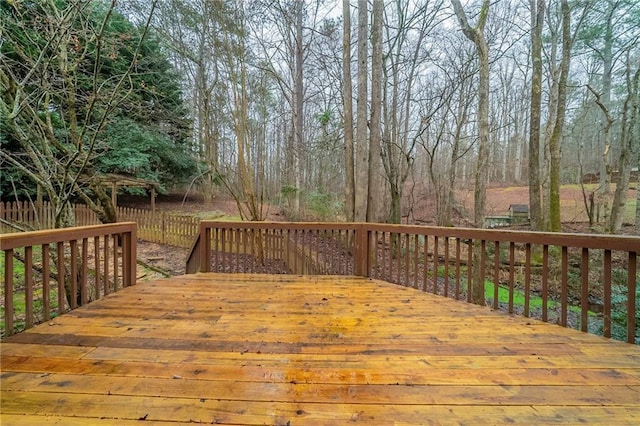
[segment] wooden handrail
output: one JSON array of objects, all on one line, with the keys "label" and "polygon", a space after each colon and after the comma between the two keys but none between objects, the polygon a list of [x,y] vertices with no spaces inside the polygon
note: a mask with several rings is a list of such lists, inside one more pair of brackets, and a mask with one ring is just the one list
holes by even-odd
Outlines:
[{"label": "wooden handrail", "polygon": [[[0,235],[0,248],[4,253],[4,290],[5,306],[3,323],[4,327],[3,334],[7,337],[15,332],[16,321],[23,323],[18,329],[26,329],[37,323],[49,320],[53,314],[53,307],[61,314],[126,286],[130,286],[136,284],[137,230],[135,222],[113,224],[78,227]],[[14,283],[14,258],[25,263],[25,273],[22,282]],[[24,290],[24,312],[16,312],[14,308],[14,296],[17,296],[17,289]],[[35,312],[36,292],[43,312]],[[52,288],[49,283],[54,279],[58,285]],[[93,273],[88,272],[93,267]]]},{"label": "wooden handrail", "polygon": [[[625,308],[626,312],[626,341],[633,343],[638,333],[636,321],[636,298],[638,274],[637,255],[640,250],[640,237],[587,234],[556,233],[360,223],[230,222],[201,221],[198,243],[190,252],[188,273],[203,271],[291,273],[302,274],[312,272],[331,274],[368,276],[471,302],[472,272],[475,267],[493,289],[487,300],[494,309],[504,309],[511,313],[519,312],[526,316],[537,316],[544,321],[555,321],[564,326],[575,326],[586,332],[595,320],[601,323],[602,335],[612,337],[612,310]],[[245,235],[250,230],[259,231],[258,235],[277,236],[287,243],[285,251],[276,253],[263,243],[247,252]],[[612,290],[629,296],[624,307],[612,300]],[[592,311],[592,299],[601,298],[599,305],[602,312]],[[472,254],[474,242],[482,256],[474,261]],[[508,300],[500,302],[503,291],[508,292]],[[515,297],[522,297],[523,303],[516,302]],[[626,280],[619,279],[626,272]]]}]

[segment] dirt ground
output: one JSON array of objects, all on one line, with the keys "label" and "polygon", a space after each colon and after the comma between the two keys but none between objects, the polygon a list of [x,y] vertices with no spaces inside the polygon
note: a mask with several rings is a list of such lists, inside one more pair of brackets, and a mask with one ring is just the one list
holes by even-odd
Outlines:
[{"label": "dirt ground", "polygon": [[188,249],[179,247],[157,244],[139,240],[137,245],[138,271],[138,280],[141,280],[181,275],[185,274],[186,261],[188,253]]}]

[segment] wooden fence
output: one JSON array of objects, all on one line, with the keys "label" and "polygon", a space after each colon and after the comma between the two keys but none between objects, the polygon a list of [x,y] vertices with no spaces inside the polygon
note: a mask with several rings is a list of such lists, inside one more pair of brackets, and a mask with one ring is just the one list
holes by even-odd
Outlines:
[{"label": "wooden fence", "polygon": [[[138,238],[145,241],[189,248],[198,232],[200,218],[193,216],[175,214],[171,213],[121,207],[117,207],[117,214],[118,222],[136,222],[138,226]],[[0,233],[11,233],[16,231],[4,222],[17,224],[30,230],[54,229],[55,213],[50,203],[46,202],[39,206],[26,202],[14,202],[0,203]],[[96,214],[84,204],[74,204],[75,226],[87,226],[100,224]]]}]

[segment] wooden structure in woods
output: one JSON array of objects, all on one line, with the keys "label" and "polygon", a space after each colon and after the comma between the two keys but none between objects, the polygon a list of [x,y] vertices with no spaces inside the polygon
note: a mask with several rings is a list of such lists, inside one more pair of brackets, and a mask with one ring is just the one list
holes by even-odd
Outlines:
[{"label": "wooden structure in woods", "polygon": [[[164,424],[186,423],[308,425],[360,424],[547,424],[552,423],[637,424],[640,419],[640,347],[552,324],[547,316],[555,291],[559,289],[562,308],[557,322],[568,326],[571,321],[566,280],[554,289],[547,269],[554,257],[550,246],[560,248],[562,277],[573,266],[573,248],[577,248],[584,289],[590,290],[589,274],[598,260],[589,254],[601,249],[604,293],[611,292],[611,268],[622,264],[628,269],[627,292],[636,293],[638,238],[529,233],[362,224],[202,223],[187,268],[203,271],[226,269],[234,273],[204,272],[137,284],[132,265],[135,254],[135,225],[125,224],[55,231],[48,239],[45,233],[2,236],[0,242],[7,266],[22,246],[27,270],[34,265],[34,254],[54,247],[76,272],[79,303],[72,301],[72,310],[52,319],[50,307],[43,323],[4,339],[1,344],[1,393],[0,420],[3,424],[138,424],[142,421]],[[475,241],[500,253],[503,243],[511,253],[508,267],[525,269],[526,285],[532,285],[532,250],[540,244],[546,276],[544,321],[533,320],[528,305],[522,316],[499,312],[497,300],[490,308],[466,303],[466,274],[471,258],[467,250]],[[4,284],[5,310],[15,288],[25,288],[27,300],[50,281],[30,274],[16,287],[10,265]],[[481,258],[487,277],[499,273],[499,256]],[[628,330],[634,338],[635,298],[628,298]],[[303,264],[322,275],[291,275]],[[86,266],[105,272],[93,282]],[[508,285],[511,312],[515,290],[512,283]],[[584,302],[577,315],[592,316]],[[613,303],[609,294],[604,308],[609,316]],[[54,275],[61,263],[43,266]],[[272,273],[255,273],[259,267]],[[524,257],[517,255],[522,244]]]},{"label": "wooden structure in woods", "polygon": [[526,204],[513,204],[509,206],[508,213],[512,223],[518,223],[527,222],[529,219],[529,206]]},{"label": "wooden structure in woods", "polygon": [[143,188],[150,191],[150,197],[151,209],[154,214],[156,209],[155,202],[157,189],[160,185],[156,182],[142,179],[124,175],[114,174],[106,174],[98,177],[98,181],[104,185],[108,185],[110,188],[112,201],[114,208],[117,207],[117,193],[118,187],[124,187]]}]

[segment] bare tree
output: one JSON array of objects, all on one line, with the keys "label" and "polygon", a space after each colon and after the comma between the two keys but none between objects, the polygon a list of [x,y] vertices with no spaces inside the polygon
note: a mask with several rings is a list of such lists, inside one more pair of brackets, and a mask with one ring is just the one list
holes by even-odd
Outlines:
[{"label": "bare tree", "polygon": [[351,66],[351,13],[349,0],[343,0],[343,59],[343,84],[344,126],[345,162],[345,206],[347,221],[355,221],[355,189],[354,166],[354,141],[352,87]]},{"label": "bare tree", "polygon": [[531,224],[534,230],[543,230],[541,196],[540,169],[540,132],[542,88],[542,32],[545,10],[545,0],[530,0],[531,14],[531,52],[532,66],[529,141],[529,197]]},{"label": "bare tree", "polygon": [[[627,199],[627,190],[629,186],[631,169],[635,163],[638,167],[640,156],[640,104],[640,93],[639,89],[640,79],[640,66],[636,65],[636,71],[632,72],[632,59],[628,53],[626,64],[626,75],[627,96],[623,105],[621,138],[622,146],[619,158],[619,180],[617,184],[613,200],[610,220],[607,229],[611,233],[618,233],[622,227]],[[640,202],[636,206],[636,233],[640,235]],[[636,193],[640,194],[640,189],[637,182],[636,187]],[[639,194],[637,202],[640,200]]]},{"label": "bare tree", "polygon": [[[474,199],[474,222],[476,227],[484,227],[487,179],[488,175],[489,145],[489,121],[488,117],[489,101],[489,65],[488,46],[484,34],[484,28],[488,17],[490,4],[489,0],[484,0],[480,9],[477,23],[475,27],[471,26],[459,0],[451,0],[462,30],[466,37],[474,43],[477,51],[479,68],[478,87],[478,129],[479,133],[477,165],[476,164]],[[481,269],[478,265],[474,270],[474,276],[472,290],[472,302],[479,304],[484,304],[484,277],[479,274]],[[474,264],[478,264],[481,257],[480,248],[477,244],[474,248]]]},{"label": "bare tree", "polygon": [[366,217],[366,222],[375,222],[380,221],[382,203],[379,202],[383,190],[382,186],[381,165],[380,152],[381,154],[382,120],[382,86],[383,68],[382,41],[383,11],[384,9],[383,0],[373,0],[373,7],[372,54],[371,112],[369,153],[368,164],[368,191]]},{"label": "bare tree", "polygon": [[304,82],[303,65],[304,61],[303,48],[303,22],[304,2],[300,0],[296,2],[295,11],[295,74],[294,111],[294,148],[293,146],[295,186],[297,189],[295,196],[294,209],[297,215],[300,210],[301,169],[301,157],[304,133]]},{"label": "bare tree", "polygon": [[368,193],[368,176],[369,172],[368,161],[369,157],[368,152],[368,118],[367,116],[368,106],[368,0],[358,0],[358,46],[357,51],[358,69],[357,71],[358,79],[356,107],[357,108],[356,125],[355,170],[355,196],[354,221],[365,221],[366,219]]},{"label": "bare tree", "polygon": [[230,104],[236,148],[236,161],[235,178],[226,172],[220,172],[221,180],[236,202],[241,218],[256,221],[264,220],[266,215],[265,204],[264,179],[260,176],[255,176],[257,170],[253,168],[252,142],[249,127],[248,57],[245,12],[243,3],[238,3],[232,11],[236,28],[223,30],[224,42],[224,54],[223,65],[228,81],[226,87],[231,104]]},{"label": "bare tree", "polygon": [[484,0],[480,10],[478,20],[475,27],[471,26],[459,0],[451,0],[464,35],[475,44],[478,56],[479,73],[478,84],[478,128],[479,134],[477,167],[476,165],[474,200],[474,222],[476,227],[484,227],[486,188],[488,173],[489,147],[489,123],[488,119],[489,97],[489,69],[488,46],[483,33],[489,11],[490,0]]},{"label": "bare tree", "polygon": [[[405,183],[413,169],[416,145],[425,130],[425,115],[431,114],[432,101],[421,101],[431,97],[424,94],[431,92],[429,87],[423,87],[419,79],[429,80],[429,77],[421,76],[417,70],[429,60],[429,48],[426,41],[438,26],[442,0],[424,2],[413,9],[408,2],[397,1],[389,3],[392,7],[385,11],[386,22],[384,27],[385,35],[384,67],[383,116],[384,128],[382,136],[382,162],[389,191],[390,202],[388,220],[393,223],[400,223],[402,214],[402,201]],[[414,94],[416,88],[421,89],[420,101]]]}]

